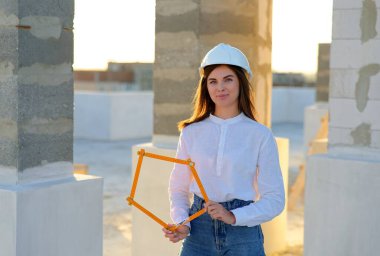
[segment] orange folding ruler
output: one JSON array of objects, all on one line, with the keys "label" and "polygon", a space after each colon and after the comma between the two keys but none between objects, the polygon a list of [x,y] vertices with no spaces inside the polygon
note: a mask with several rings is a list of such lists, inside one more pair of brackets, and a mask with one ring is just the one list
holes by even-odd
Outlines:
[{"label": "orange folding ruler", "polygon": [[155,221],[159,224],[165,228],[173,231],[177,229],[179,226],[184,225],[194,219],[205,213],[206,211],[204,208],[190,216],[186,220],[171,227],[151,212],[135,201],[134,198],[139,177],[141,167],[144,156],[165,161],[186,165],[189,167],[205,201],[205,203],[209,201],[208,197],[196,171],[195,167],[195,163],[190,160],[191,159],[184,160],[165,156],[151,153],[147,152],[143,149],[142,149],[137,152],[139,156],[134,177],[130,194],[126,199],[129,205],[133,205]]}]

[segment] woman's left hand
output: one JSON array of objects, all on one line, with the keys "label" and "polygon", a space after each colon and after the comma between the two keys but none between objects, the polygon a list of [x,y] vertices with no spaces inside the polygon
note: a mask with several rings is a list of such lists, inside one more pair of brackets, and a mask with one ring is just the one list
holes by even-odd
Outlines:
[{"label": "woman's left hand", "polygon": [[210,218],[216,219],[222,221],[227,224],[235,224],[236,220],[236,219],[233,213],[224,208],[222,205],[216,202],[212,201],[207,201],[209,202],[205,203],[205,209],[206,207],[208,214],[212,217]]}]

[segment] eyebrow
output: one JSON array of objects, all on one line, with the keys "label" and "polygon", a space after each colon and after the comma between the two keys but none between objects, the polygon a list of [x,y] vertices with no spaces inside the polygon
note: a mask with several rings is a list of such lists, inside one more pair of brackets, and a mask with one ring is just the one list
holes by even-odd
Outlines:
[{"label": "eyebrow", "polygon": [[[225,79],[231,77],[235,77],[231,74],[229,75],[228,75],[222,78]],[[216,78],[208,78],[208,80],[216,80]]]}]

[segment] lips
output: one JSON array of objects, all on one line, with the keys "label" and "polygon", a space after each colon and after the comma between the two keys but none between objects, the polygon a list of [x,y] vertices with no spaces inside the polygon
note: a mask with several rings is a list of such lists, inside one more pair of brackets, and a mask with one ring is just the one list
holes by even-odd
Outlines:
[{"label": "lips", "polygon": [[222,95],[217,95],[215,96],[219,99],[223,99],[227,97],[229,95],[227,94],[220,94]]}]

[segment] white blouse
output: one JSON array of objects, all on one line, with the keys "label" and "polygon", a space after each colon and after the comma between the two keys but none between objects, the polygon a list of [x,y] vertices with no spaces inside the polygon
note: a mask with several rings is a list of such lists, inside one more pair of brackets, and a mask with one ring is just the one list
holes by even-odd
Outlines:
[{"label": "white blouse", "polygon": [[[271,131],[266,127],[247,117],[242,113],[235,117],[225,120],[212,115],[200,122],[191,124],[183,129],[179,139],[176,157],[182,159],[191,159],[195,164],[195,168],[210,200],[218,202],[226,202],[234,199],[253,200],[258,196],[253,185],[258,167],[258,175],[257,182],[260,199],[251,204],[231,211],[235,216],[237,226],[254,226],[270,220],[281,213],[285,205],[284,185],[278,158],[277,146]],[[190,205],[190,197],[192,193],[202,197],[199,187],[193,178],[191,172],[186,165],[175,164],[170,176],[169,193],[171,218],[176,223],[180,223],[188,217]]]}]

